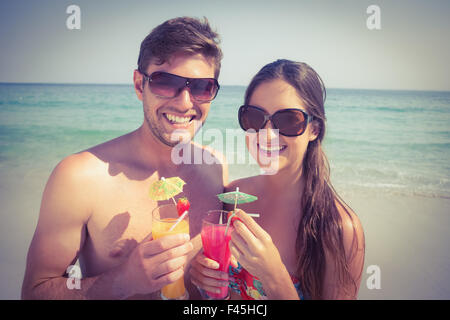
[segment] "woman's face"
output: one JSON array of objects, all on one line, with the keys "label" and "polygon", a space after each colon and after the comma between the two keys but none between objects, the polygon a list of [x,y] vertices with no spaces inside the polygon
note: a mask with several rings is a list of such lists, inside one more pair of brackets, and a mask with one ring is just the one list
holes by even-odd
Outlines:
[{"label": "woman's face", "polygon": [[[252,156],[258,163],[261,168],[268,174],[275,174],[283,170],[288,169],[297,171],[301,169],[304,156],[309,142],[317,138],[318,131],[314,129],[314,122],[310,122],[302,135],[293,137],[284,136],[278,133],[278,129],[274,129],[272,122],[268,121],[265,127],[257,133],[247,133],[246,143],[249,151]],[[300,109],[308,113],[304,103],[298,94],[295,88],[283,80],[277,79],[264,82],[255,89],[248,104],[264,109],[270,116],[279,110],[293,108]]]}]

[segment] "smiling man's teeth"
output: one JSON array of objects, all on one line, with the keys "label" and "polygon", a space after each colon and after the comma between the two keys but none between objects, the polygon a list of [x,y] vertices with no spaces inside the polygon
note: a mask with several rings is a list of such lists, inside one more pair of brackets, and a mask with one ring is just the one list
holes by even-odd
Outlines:
[{"label": "smiling man's teeth", "polygon": [[178,123],[180,124],[187,123],[193,118],[191,117],[183,117],[175,116],[170,114],[166,114],[166,116],[169,121],[173,123]]}]

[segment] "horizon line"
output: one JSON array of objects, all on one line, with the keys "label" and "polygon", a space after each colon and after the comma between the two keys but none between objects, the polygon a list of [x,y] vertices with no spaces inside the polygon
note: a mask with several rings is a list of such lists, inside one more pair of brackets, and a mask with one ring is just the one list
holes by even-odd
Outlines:
[{"label": "horizon line", "polygon": [[[56,85],[54,86],[61,85],[69,85],[80,86],[87,85],[87,86],[91,85],[96,86],[94,85],[101,86],[133,86],[133,83],[80,83],[76,82],[72,83],[66,82],[8,82],[0,81],[0,85]],[[326,90],[330,89],[343,90],[356,90],[379,91],[404,91],[427,92],[450,92],[450,89],[446,90],[438,89],[408,89],[376,88],[365,88],[343,87],[326,87]],[[248,85],[230,84],[221,84],[221,86],[230,86],[245,87]]]}]

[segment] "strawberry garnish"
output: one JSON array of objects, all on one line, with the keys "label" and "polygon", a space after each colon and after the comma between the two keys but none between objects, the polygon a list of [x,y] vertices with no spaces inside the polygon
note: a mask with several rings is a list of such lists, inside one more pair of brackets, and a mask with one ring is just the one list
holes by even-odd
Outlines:
[{"label": "strawberry garnish", "polygon": [[[231,220],[231,224],[232,224],[237,220],[238,220],[242,222],[243,222],[240,218],[235,215],[234,215]],[[229,220],[230,216],[233,215],[233,211],[229,211],[227,216],[227,220]]]},{"label": "strawberry garnish", "polygon": [[177,211],[179,216],[181,216],[184,212],[189,210],[190,206],[190,204],[187,198],[185,197],[181,198],[180,198],[177,203]]}]

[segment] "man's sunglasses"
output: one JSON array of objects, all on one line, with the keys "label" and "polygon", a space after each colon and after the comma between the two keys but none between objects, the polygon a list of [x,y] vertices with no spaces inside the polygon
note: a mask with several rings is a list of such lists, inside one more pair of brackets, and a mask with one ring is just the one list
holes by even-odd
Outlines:
[{"label": "man's sunglasses", "polygon": [[313,117],[309,115],[305,112],[299,109],[292,108],[279,110],[270,116],[264,109],[250,105],[244,105],[239,108],[238,117],[241,128],[245,131],[252,129],[257,132],[266,126],[268,120],[270,120],[274,128],[279,130],[279,134],[286,136],[298,136],[304,133],[308,123],[312,121]]},{"label": "man's sunglasses", "polygon": [[199,102],[209,102],[215,98],[220,87],[217,80],[213,78],[187,78],[164,72],[158,71],[148,75],[142,72],[144,78],[144,82],[148,80],[150,91],[157,96],[163,98],[173,98],[180,94],[183,89],[187,87],[193,99]]}]

